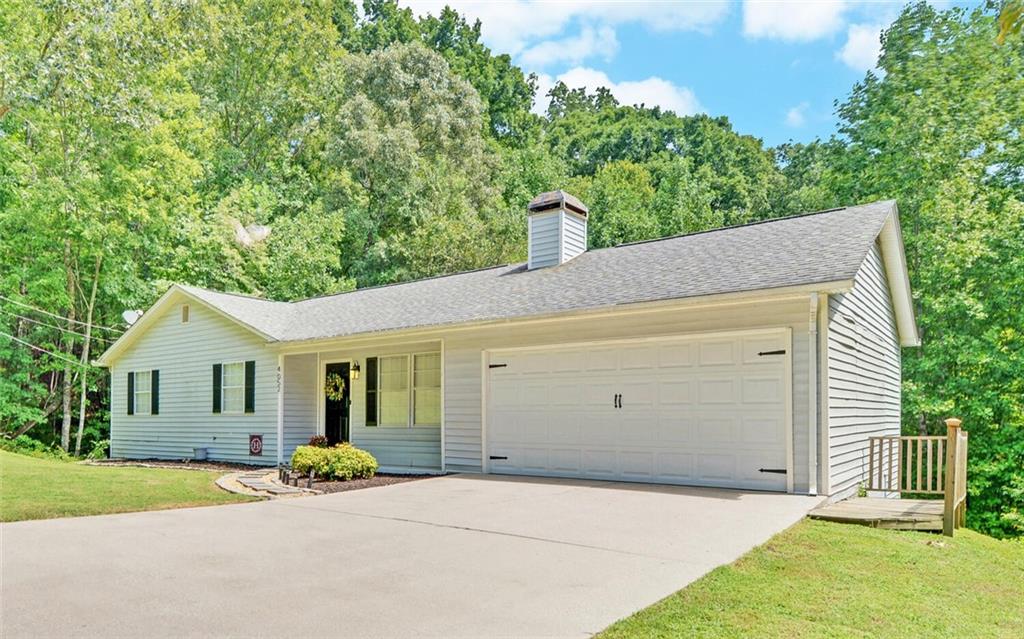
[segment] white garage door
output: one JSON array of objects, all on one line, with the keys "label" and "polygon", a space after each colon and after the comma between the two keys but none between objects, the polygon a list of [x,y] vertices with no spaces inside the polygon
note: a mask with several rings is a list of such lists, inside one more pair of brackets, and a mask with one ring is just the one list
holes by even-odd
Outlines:
[{"label": "white garage door", "polygon": [[791,348],[788,329],[641,342],[490,352],[488,358],[486,449],[489,472],[776,490],[786,490],[788,391],[787,375]]}]

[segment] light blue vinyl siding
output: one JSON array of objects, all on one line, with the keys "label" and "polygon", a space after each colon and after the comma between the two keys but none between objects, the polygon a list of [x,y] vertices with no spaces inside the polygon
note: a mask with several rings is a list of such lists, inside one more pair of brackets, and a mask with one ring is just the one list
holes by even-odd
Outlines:
[{"label": "light blue vinyl siding", "polygon": [[530,268],[538,268],[560,264],[560,215],[558,211],[530,216],[530,225],[529,249],[530,255]]},{"label": "light blue vinyl siding", "polygon": [[829,375],[828,380],[830,437],[829,442],[831,493],[839,496],[853,491],[867,478],[869,436],[900,435],[901,385],[901,360],[899,343],[890,293],[880,250],[876,243],[857,273],[852,291],[829,297],[828,338]]},{"label": "light blue vinyl siding", "polygon": [[[111,456],[122,458],[191,459],[196,447],[208,447],[210,459],[255,464],[275,464],[277,447],[276,355],[268,351],[263,340],[198,303],[190,302],[190,322],[181,323],[181,303],[175,303],[119,358],[111,369]],[[255,411],[251,414],[213,414],[212,409],[212,364],[255,360]],[[127,372],[160,369],[160,410],[158,415],[127,415]],[[263,456],[249,456],[249,434],[263,434]]]}]

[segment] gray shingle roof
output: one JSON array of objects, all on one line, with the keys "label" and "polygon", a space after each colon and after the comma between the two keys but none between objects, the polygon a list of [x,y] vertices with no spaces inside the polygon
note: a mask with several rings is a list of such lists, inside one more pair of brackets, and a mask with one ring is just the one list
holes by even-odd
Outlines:
[{"label": "gray shingle roof", "polygon": [[563,265],[529,271],[524,264],[509,265],[286,303],[184,287],[187,291],[276,340],[289,341],[353,335],[393,330],[542,315],[645,302],[831,282],[853,278],[895,205],[892,200],[586,252]]}]

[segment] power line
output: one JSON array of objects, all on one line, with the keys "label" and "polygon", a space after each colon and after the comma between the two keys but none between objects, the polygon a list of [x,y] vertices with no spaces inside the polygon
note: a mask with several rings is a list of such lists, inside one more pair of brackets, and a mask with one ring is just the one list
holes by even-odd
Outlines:
[{"label": "power line", "polygon": [[[81,333],[62,327],[53,325],[25,316],[0,308],[0,313],[4,313],[25,321],[49,328],[85,338],[85,334]],[[88,339],[94,339],[112,344],[114,340],[96,335],[90,335]]]},{"label": "power line", "polygon": [[[60,315],[49,312],[2,295],[0,295],[0,299],[6,300],[11,303],[49,316],[61,320],[89,327],[89,323],[64,317]],[[121,329],[93,324],[92,328],[102,329],[119,333],[125,332]]]},{"label": "power line", "polygon": [[73,365],[81,367],[87,367],[80,362],[66,357],[60,354],[54,353],[46,349],[34,345],[4,332],[0,331],[0,336],[4,336],[35,350],[41,352],[45,353],[57,359],[62,360]]}]

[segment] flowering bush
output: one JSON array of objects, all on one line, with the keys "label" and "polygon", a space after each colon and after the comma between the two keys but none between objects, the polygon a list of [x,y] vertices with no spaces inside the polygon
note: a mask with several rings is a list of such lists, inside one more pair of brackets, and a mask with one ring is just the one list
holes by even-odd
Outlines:
[{"label": "flowering bush", "polygon": [[342,443],[330,448],[314,446],[298,446],[292,456],[291,464],[294,469],[303,473],[315,472],[317,476],[332,479],[345,480],[369,478],[374,476],[378,467],[376,459],[369,453],[355,447],[348,443]]}]

